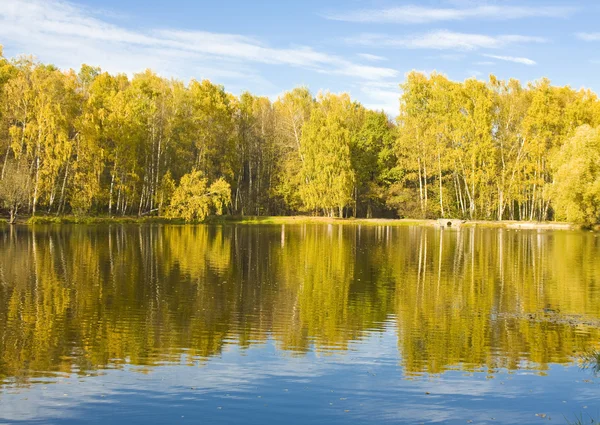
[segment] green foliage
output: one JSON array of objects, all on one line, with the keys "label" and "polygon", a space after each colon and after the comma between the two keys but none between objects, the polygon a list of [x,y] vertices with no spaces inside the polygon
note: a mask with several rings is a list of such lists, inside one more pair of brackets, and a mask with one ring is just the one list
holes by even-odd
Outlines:
[{"label": "green foliage", "polygon": [[188,222],[202,221],[212,212],[220,216],[224,207],[231,203],[231,189],[228,183],[221,178],[217,180],[208,187],[208,180],[201,171],[195,170],[190,173],[183,176],[178,187],[174,190],[169,207],[167,211],[167,217],[176,218],[181,218]]},{"label": "green foliage", "polygon": [[208,195],[210,198],[214,213],[217,215],[222,215],[231,202],[231,188],[229,184],[223,178],[219,178],[214,182],[210,186]]},{"label": "green foliage", "polygon": [[[553,181],[558,185],[568,182],[558,182],[559,177],[552,174],[551,158],[578,126],[597,123],[598,98],[589,91],[574,91],[567,87],[553,87],[546,78],[524,88],[517,80],[501,81],[492,76],[488,83],[471,79],[461,83],[450,81],[445,77],[435,73],[428,77],[420,73],[411,73],[403,86],[396,149],[400,171],[395,182],[391,183],[387,198],[388,205],[395,208],[401,216],[436,218],[440,216],[479,219],[546,220],[552,217],[555,209],[564,210],[564,201],[553,198],[559,193],[550,189]],[[589,201],[594,196],[589,194],[573,200],[578,209],[590,210]],[[557,210],[556,218],[566,219],[566,214]],[[559,180],[569,180],[565,174]]]},{"label": "green foliage", "polygon": [[172,176],[170,171],[169,171],[163,175],[160,186],[156,201],[159,207],[159,215],[161,215],[165,212],[165,208],[170,204],[171,200],[176,189],[176,184]]},{"label": "green foliage", "polygon": [[305,123],[309,120],[315,101],[307,88],[302,87],[294,89],[281,95],[274,104],[273,109],[276,116],[275,123],[275,136],[278,141],[277,148],[277,154],[279,158],[275,165],[276,169],[276,182],[273,188],[273,194],[284,202],[284,212],[302,211],[303,203],[300,193],[300,187],[303,181],[301,175],[304,159],[301,147],[301,141]]},{"label": "green foliage", "polygon": [[573,222],[591,225],[600,222],[600,127],[595,129],[588,126],[579,127],[575,134],[566,140],[554,158],[553,164],[556,170],[554,174],[555,181],[551,188],[551,194],[558,218]]},{"label": "green foliage", "polygon": [[301,175],[303,180],[300,189],[300,194],[305,206],[308,210],[319,210],[332,215],[337,211],[341,218],[344,207],[351,201],[351,193],[355,178],[350,159],[350,132],[347,119],[351,106],[350,99],[348,95],[337,96],[330,94],[324,94],[319,99],[319,105],[313,109],[309,120],[304,127],[301,142],[301,152],[304,158]]},{"label": "green foliage", "polygon": [[356,216],[361,211],[367,217],[373,217],[374,208],[381,211],[384,207],[384,196],[388,186],[388,180],[395,181],[396,179],[392,170],[397,163],[393,151],[395,133],[393,126],[384,112],[366,111],[363,123],[359,130],[352,135],[350,149],[352,167],[355,171],[354,210]]},{"label": "green foliage", "polygon": [[[438,74],[410,73],[401,87],[400,110],[395,124],[382,112],[368,110],[345,94],[320,94],[315,98],[304,86],[284,93],[275,102],[246,92],[236,97],[208,80],[184,82],[163,78],[149,70],[130,77],[123,74],[112,75],[84,63],[78,72],[61,70],[26,57],[9,60],[0,55],[0,176],[4,176],[8,162],[17,161],[24,167],[28,182],[25,206],[27,214],[137,216],[166,215],[180,180],[196,170],[208,181],[230,186],[230,201],[209,207],[237,216],[290,215],[302,212],[323,216],[445,218],[544,220],[554,218],[589,223],[597,221],[594,159],[598,153],[594,143],[586,143],[584,156],[575,161],[577,148],[566,147],[580,126],[600,126],[600,102],[592,91],[553,86],[545,79],[523,86],[516,80],[502,81],[493,76],[487,82],[471,79],[458,83]],[[199,204],[195,210],[200,218],[208,208]],[[576,177],[566,172],[571,166],[577,169]]]}]

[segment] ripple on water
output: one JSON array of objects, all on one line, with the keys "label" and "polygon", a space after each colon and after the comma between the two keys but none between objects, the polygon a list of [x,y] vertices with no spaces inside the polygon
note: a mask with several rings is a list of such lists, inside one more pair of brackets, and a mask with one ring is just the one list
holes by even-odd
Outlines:
[{"label": "ripple on water", "polygon": [[299,225],[293,226],[64,226],[25,228],[0,245],[0,422],[91,423],[196,423],[345,423],[486,422],[519,423],[562,418],[594,405],[598,395],[597,382],[577,366],[579,355],[600,346],[600,242],[586,232],[504,232],[492,229],[466,229],[446,233],[432,228]]}]

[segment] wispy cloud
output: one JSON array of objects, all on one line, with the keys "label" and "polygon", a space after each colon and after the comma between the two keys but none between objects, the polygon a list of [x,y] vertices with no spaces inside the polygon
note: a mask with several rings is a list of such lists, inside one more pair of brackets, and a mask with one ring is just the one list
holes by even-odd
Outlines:
[{"label": "wispy cloud", "polygon": [[465,54],[442,54],[438,56],[438,58],[449,61],[459,61],[464,59],[465,58]]},{"label": "wispy cloud", "polygon": [[364,53],[360,53],[356,55],[363,59],[370,61],[383,61],[387,60],[387,58],[380,56],[372,54]]},{"label": "wispy cloud", "polygon": [[528,58],[522,57],[505,56],[497,55],[485,54],[484,56],[495,59],[503,61],[505,61],[522,64],[530,66],[536,65],[536,62],[533,60]]},{"label": "wispy cloud", "polygon": [[403,37],[395,37],[379,34],[362,34],[356,37],[346,39],[347,43],[375,47],[388,47],[418,49],[444,49],[467,50],[474,50],[482,48],[501,48],[511,44],[528,43],[542,43],[548,41],[541,37],[526,36],[520,35],[503,35],[493,36],[481,34],[474,34],[454,32],[446,30],[439,30],[432,32]]},{"label": "wispy cloud", "polygon": [[480,71],[476,70],[467,70],[467,75],[470,77],[480,77],[484,74]]},{"label": "wispy cloud", "polygon": [[249,68],[253,64],[265,64],[297,67],[315,72],[346,76],[356,79],[375,80],[398,77],[398,71],[389,68],[366,65],[339,56],[316,50],[308,46],[292,47],[273,47],[255,38],[244,35],[167,29],[155,29],[147,31],[136,31],[102,20],[88,9],[58,0],[3,0],[0,10],[0,40],[12,51],[43,54],[43,60],[53,62],[62,67],[77,67],[83,62],[101,66],[108,71],[134,73],[149,66],[161,73],[187,78],[193,76],[210,77],[215,74],[227,78],[239,78],[236,74],[218,72],[220,68],[239,69],[251,79],[253,73],[259,79],[261,78],[256,71]]},{"label": "wispy cloud", "polygon": [[539,6],[535,7],[486,5],[467,8],[434,8],[411,5],[379,9],[364,9],[339,13],[332,13],[324,15],[327,19],[341,21],[367,23],[386,23],[417,24],[446,21],[457,21],[471,19],[506,20],[536,17],[557,18],[564,17],[572,14],[576,9],[572,7],[554,6]]},{"label": "wispy cloud", "polygon": [[576,33],[576,37],[582,40],[587,41],[600,41],[600,32],[594,32],[590,33],[584,32],[578,32],[580,33]]},{"label": "wispy cloud", "polygon": [[398,114],[400,91],[398,83],[384,82],[364,82],[359,89],[361,93],[370,100],[364,105],[371,109],[378,110],[382,110],[392,117]]}]

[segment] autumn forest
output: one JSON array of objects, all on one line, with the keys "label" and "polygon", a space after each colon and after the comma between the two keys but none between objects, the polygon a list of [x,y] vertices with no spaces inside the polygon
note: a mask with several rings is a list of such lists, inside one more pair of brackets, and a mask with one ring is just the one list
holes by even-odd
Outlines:
[{"label": "autumn forest", "polygon": [[235,96],[208,80],[184,82],[160,76],[149,70],[130,77],[124,74],[113,75],[84,64],[79,71],[59,69],[29,57],[4,58],[0,52],[0,199],[7,218],[43,215],[160,216],[196,221],[218,214],[245,216],[296,214],[347,217],[459,218],[489,220],[554,220],[593,224],[600,221],[600,102],[593,91],[554,86],[546,79],[524,84],[512,79],[504,82],[491,75],[487,81],[472,79],[457,83],[440,74],[409,73],[399,87],[400,107],[396,118],[366,108],[347,95],[322,92],[315,95],[303,86],[281,94],[275,101],[248,93]]}]

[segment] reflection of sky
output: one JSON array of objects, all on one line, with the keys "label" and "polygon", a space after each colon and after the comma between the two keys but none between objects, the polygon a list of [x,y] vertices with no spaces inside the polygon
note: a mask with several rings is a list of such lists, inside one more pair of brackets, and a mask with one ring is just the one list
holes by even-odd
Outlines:
[{"label": "reflection of sky", "polygon": [[536,423],[543,420],[535,414],[546,414],[560,423],[566,418],[589,414],[599,418],[598,384],[589,373],[572,366],[552,365],[544,377],[529,371],[508,373],[501,371],[490,380],[485,372],[469,373],[452,371],[436,376],[424,375],[406,379],[398,356],[396,331],[391,321],[384,332],[371,334],[363,340],[352,343],[347,352],[309,353],[305,356],[294,356],[278,350],[274,341],[242,350],[232,344],[220,355],[199,366],[189,366],[191,360],[182,357],[180,364],[165,364],[151,369],[127,365],[122,370],[108,369],[94,376],[57,376],[26,388],[8,387],[0,395],[0,423],[99,424],[111,423],[136,424],[169,423],[234,423],[255,424],[278,423],[403,423],[436,422],[464,424],[471,420],[475,423]]}]

